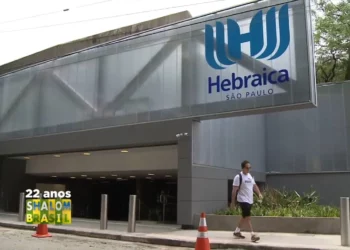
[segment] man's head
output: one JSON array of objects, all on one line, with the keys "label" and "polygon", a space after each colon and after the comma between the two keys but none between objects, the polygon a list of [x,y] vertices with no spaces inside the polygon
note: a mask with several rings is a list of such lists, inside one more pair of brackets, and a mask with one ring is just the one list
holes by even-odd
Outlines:
[{"label": "man's head", "polygon": [[250,162],[246,160],[242,162],[241,165],[242,171],[244,174],[248,174],[251,168]]}]

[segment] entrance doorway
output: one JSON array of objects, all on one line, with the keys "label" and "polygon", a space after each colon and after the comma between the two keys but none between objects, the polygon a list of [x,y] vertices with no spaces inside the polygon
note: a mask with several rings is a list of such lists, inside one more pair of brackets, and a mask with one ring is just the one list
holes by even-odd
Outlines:
[{"label": "entrance doorway", "polygon": [[136,219],[140,221],[152,221],[160,223],[176,223],[177,217],[177,183],[176,176],[167,175],[167,178],[143,177],[136,177],[131,179],[115,178],[80,178],[62,177],[32,176],[39,187],[64,186],[66,190],[70,190],[72,195],[72,216],[79,218],[100,219],[101,197],[102,194],[108,194],[108,220],[119,221],[127,221],[129,208],[129,196],[137,194]]}]

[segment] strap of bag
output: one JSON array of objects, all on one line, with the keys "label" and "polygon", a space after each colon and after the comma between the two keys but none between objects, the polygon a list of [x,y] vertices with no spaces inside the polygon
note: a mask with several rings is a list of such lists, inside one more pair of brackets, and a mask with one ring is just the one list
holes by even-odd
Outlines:
[{"label": "strap of bag", "polygon": [[239,185],[238,192],[240,188],[242,183],[242,176],[240,172],[239,175]]},{"label": "strap of bag", "polygon": [[238,193],[240,189],[242,182],[242,176],[240,172],[239,175],[239,186],[237,191],[236,194],[235,200],[237,201]]}]

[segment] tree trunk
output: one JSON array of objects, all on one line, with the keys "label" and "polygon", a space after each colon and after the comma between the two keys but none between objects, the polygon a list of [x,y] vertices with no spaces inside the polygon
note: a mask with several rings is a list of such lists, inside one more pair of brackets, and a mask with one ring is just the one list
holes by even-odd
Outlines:
[{"label": "tree trunk", "polygon": [[348,48],[348,58],[346,64],[345,80],[350,80],[350,48]]}]

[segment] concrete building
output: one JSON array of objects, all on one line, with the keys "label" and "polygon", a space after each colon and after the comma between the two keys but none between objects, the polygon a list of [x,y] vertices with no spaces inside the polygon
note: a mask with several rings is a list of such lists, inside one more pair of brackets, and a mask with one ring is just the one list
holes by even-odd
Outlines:
[{"label": "concrete building", "polygon": [[[240,171],[240,162],[246,159],[252,162],[255,180],[260,184],[308,192],[312,185],[320,194],[323,203],[337,204],[340,196],[349,196],[350,164],[349,152],[350,84],[344,83],[317,86],[318,104],[315,109],[316,98],[313,83],[312,53],[306,8],[308,1],[282,1],[278,6],[279,19],[269,1],[230,9],[192,19],[188,11],[57,46],[0,67],[0,145],[1,163],[0,167],[1,209],[15,212],[18,208],[18,194],[28,188],[72,190],[74,208],[73,216],[98,217],[100,194],[107,193],[110,197],[110,219],[122,220],[127,218],[128,195],[138,194],[138,219],[172,221],[185,226],[191,225],[194,213],[210,212],[227,207],[233,177]],[[254,60],[252,49],[242,43],[243,58],[234,65],[233,83],[246,81],[246,87],[241,91],[225,92],[231,77],[232,69],[222,68],[219,73],[213,69],[208,52],[210,25],[233,17],[246,32],[252,32],[252,24],[248,25],[251,18],[260,18],[258,10],[263,10],[268,20],[278,20],[280,29],[291,30],[290,42],[279,38],[279,47],[265,46],[265,56],[280,49],[280,57],[272,61]],[[212,36],[216,47],[216,59],[224,65],[219,46],[230,46],[220,38],[220,23],[216,24],[216,37]],[[247,80],[259,73],[266,83],[256,86],[247,84]],[[276,84],[272,78],[283,81],[283,70],[289,74],[287,83]],[[161,193],[168,195],[164,214]],[[284,43],[290,46],[282,51]],[[241,100],[238,95],[246,95]]]}]

